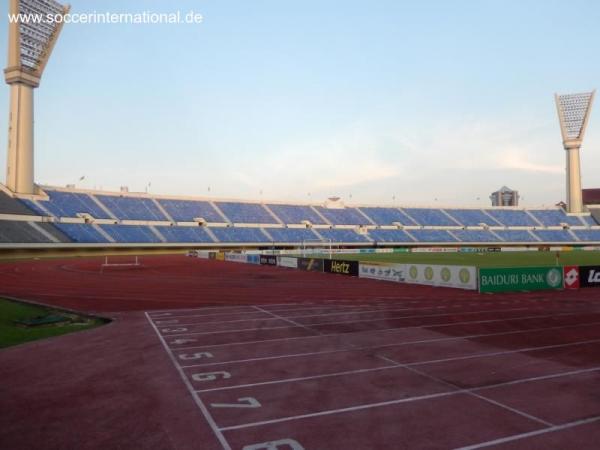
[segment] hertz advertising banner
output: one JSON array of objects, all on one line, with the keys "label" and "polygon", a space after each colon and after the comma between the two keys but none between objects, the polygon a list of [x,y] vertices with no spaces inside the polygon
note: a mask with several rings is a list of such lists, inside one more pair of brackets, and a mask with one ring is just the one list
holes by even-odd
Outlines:
[{"label": "hertz advertising banner", "polygon": [[309,271],[324,272],[324,260],[315,258],[298,258],[297,261],[298,269]]},{"label": "hertz advertising banner", "polygon": [[524,268],[482,268],[479,272],[479,292],[493,292],[528,291],[540,290],[559,289],[563,289],[563,271],[561,267],[528,267]]},{"label": "hertz advertising banner", "polygon": [[581,287],[600,287],[600,266],[583,266],[579,267],[579,279]]},{"label": "hertz advertising banner", "polygon": [[353,276],[359,276],[359,265],[358,261],[331,260],[324,260],[324,271],[326,272],[344,275]]}]

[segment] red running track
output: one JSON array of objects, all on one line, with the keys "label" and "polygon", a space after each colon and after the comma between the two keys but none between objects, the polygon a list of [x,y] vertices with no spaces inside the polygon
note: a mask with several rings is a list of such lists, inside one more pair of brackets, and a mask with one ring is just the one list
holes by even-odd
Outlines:
[{"label": "red running track", "polygon": [[283,269],[170,256],[142,258],[142,268],[116,268],[100,273],[100,259],[83,259],[25,262],[0,265],[0,294],[114,317],[115,321],[105,327],[0,351],[0,448],[95,449],[119,448],[170,449],[409,449],[492,448],[597,449],[600,436],[600,292],[592,290],[484,296],[472,292],[404,285]]}]

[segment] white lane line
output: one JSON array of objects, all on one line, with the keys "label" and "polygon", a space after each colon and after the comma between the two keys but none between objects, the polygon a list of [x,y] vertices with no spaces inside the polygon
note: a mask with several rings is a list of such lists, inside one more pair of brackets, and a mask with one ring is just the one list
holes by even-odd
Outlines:
[{"label": "white lane line", "polygon": [[290,318],[288,318],[281,316],[269,311],[267,311],[258,306],[255,306],[256,309],[262,312],[269,314],[278,320],[284,321],[291,324],[295,327],[299,327],[303,328],[308,331],[317,335],[322,335],[323,333],[317,330],[315,330],[308,326],[301,324]]},{"label": "white lane line", "polygon": [[[296,328],[305,328],[308,326],[316,327],[334,325],[354,324],[358,325],[364,323],[381,322],[395,320],[430,318],[452,316],[456,315],[456,312],[446,313],[439,314],[417,315],[396,317],[392,318],[384,318],[331,322],[327,322],[304,325],[287,321],[292,326],[283,326],[251,328],[247,328],[209,332],[195,332],[171,334],[165,335],[169,337],[177,337],[198,335],[217,334],[264,330],[270,330]],[[511,309],[490,311],[489,310],[481,311],[474,311],[462,312],[458,315],[494,314],[495,313],[504,312],[529,311],[534,308],[515,308]],[[280,320],[286,320],[282,318]]]},{"label": "white lane line", "polygon": [[319,336],[303,336],[269,339],[250,341],[244,341],[220,344],[198,345],[174,348],[173,350],[188,350],[200,348],[215,348],[242,345],[265,343],[284,342],[305,339],[313,339],[323,337],[334,337],[348,335],[353,336],[380,333],[384,333],[402,330],[443,328],[447,327],[474,324],[499,323],[517,320],[526,320],[544,318],[548,318],[577,315],[582,314],[580,311],[573,313],[564,313],[545,315],[524,316],[506,319],[494,319],[475,321],[468,321],[424,326],[420,325],[405,327],[396,327],[377,330],[367,330],[349,333],[336,333],[326,334]]},{"label": "white lane line", "polygon": [[545,434],[564,430],[598,422],[600,421],[600,416],[593,417],[571,422],[542,429],[501,438],[494,440],[458,448],[455,450],[475,450],[496,445],[520,440]]},{"label": "white lane line", "polygon": [[[512,320],[517,320],[541,318],[556,317],[560,316],[584,314],[585,313],[580,311],[572,313],[566,313],[543,315],[538,314],[531,316],[512,317],[500,319],[490,319],[477,321],[452,322],[443,324],[419,325],[413,325],[406,327],[399,327],[383,328],[379,330],[347,331],[349,332],[322,334],[320,336],[333,336],[354,335],[365,333],[374,333],[383,331],[404,330],[415,328],[431,328],[444,327],[474,323],[506,322]],[[165,335],[167,337],[175,337],[205,335],[242,332],[248,331],[281,330],[295,328],[304,328],[299,326],[288,326],[284,327],[249,328],[238,330],[213,331],[192,333],[173,334]],[[312,338],[316,336],[298,336],[294,337],[270,339],[244,342],[245,341],[220,344],[207,345],[206,347],[213,347],[260,342],[283,341],[295,339],[301,339]],[[426,316],[402,317],[395,319],[376,319],[380,321],[437,317],[451,316],[454,314],[435,314]],[[326,325],[358,324],[366,322],[365,321],[359,322],[344,322],[330,323]],[[482,311],[471,313],[464,313],[464,315],[480,314]],[[515,310],[509,309],[501,312],[510,312]],[[529,308],[520,308],[515,311],[524,309],[529,311]],[[183,348],[175,348],[175,350],[183,350]],[[202,345],[197,345],[196,347],[202,347]]]},{"label": "white lane line", "polygon": [[[566,344],[558,344],[550,346],[528,349],[512,350],[493,352],[486,354],[475,354],[432,360],[407,363],[400,366],[396,362],[396,366],[385,366],[380,368],[362,369],[339,372],[331,374],[325,374],[294,378],[261,382],[250,384],[236,385],[200,390],[196,392],[203,392],[219,390],[228,390],[273,384],[279,384],[291,382],[325,378],[344,375],[374,371],[385,369],[404,368],[408,369],[420,366],[472,359],[476,359],[486,357],[490,357],[506,355],[524,352],[581,345],[600,342],[600,340],[591,340],[576,343]],[[387,362],[393,362],[390,358],[379,356],[379,358]]]},{"label": "white lane line", "polygon": [[[501,387],[512,384],[533,382],[545,379],[556,378],[595,371],[600,371],[600,367],[594,367],[596,368],[577,371],[566,372],[544,376],[527,378],[505,383],[499,383],[483,387],[456,390],[433,394],[405,398],[381,402],[360,405],[317,412],[262,421],[219,428],[222,431],[227,431],[267,425],[291,421],[308,418],[325,416],[374,408],[431,399],[439,398],[480,391],[481,390]],[[466,447],[461,450],[473,449],[479,447]],[[493,445],[486,443],[482,445]]]},{"label": "white lane line", "polygon": [[[456,341],[486,337],[507,336],[518,334],[524,334],[550,330],[556,330],[589,326],[600,324],[600,320],[596,322],[592,322],[574,325],[534,328],[525,330],[507,331],[483,334],[478,334],[428,339],[401,342],[389,344],[383,344],[323,351],[286,354],[275,356],[269,356],[207,363],[182,366],[182,368],[199,367],[210,366],[222,364],[232,364],[283,359],[304,356],[312,356],[316,355],[340,353],[357,350],[381,349],[393,347],[398,347],[429,343]],[[556,344],[559,345],[570,345],[568,344]]]},{"label": "white lane line", "polygon": [[[236,309],[236,308],[243,309],[247,308],[251,310],[253,305],[245,305],[243,304],[241,305],[210,306],[193,308],[167,309],[154,309],[145,313],[151,317],[155,313],[177,312],[196,311],[205,311],[219,309],[221,310]],[[292,305],[298,305],[299,303],[290,302],[290,303],[271,304],[271,306]]]},{"label": "white lane line", "polygon": [[148,321],[153,328],[170,358],[173,364],[179,373],[193,399],[211,428],[224,450],[231,450],[231,447],[217,425],[212,416],[197,393],[195,392],[193,387],[183,371],[177,362],[173,354],[166,344],[166,342],[160,334],[148,315],[148,313],[145,313]]},{"label": "white lane line", "polygon": [[[468,390],[466,394],[518,415],[543,425],[548,426],[553,426],[553,424],[540,418],[495,400],[489,399],[484,396],[477,393],[472,390]],[[383,356],[379,356],[379,358],[387,362],[395,362],[400,367],[438,383],[459,391],[464,391],[464,389],[453,383],[449,382],[417,369],[413,365],[403,364],[393,359]]]}]

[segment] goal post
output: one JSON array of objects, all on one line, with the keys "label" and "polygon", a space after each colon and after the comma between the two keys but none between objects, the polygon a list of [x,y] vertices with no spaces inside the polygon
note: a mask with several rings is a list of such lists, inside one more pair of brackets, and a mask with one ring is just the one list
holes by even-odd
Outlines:
[{"label": "goal post", "polygon": [[141,266],[139,257],[138,255],[134,255],[130,257],[122,256],[115,257],[114,255],[112,258],[108,255],[104,257],[104,261],[101,265],[101,272],[103,272],[105,268],[116,267],[137,267]]},{"label": "goal post", "polygon": [[333,251],[332,248],[333,241],[330,239],[323,238],[321,239],[310,239],[302,241],[302,256],[304,257],[315,252],[315,250],[321,251],[321,254],[324,249],[328,254],[331,260]]}]

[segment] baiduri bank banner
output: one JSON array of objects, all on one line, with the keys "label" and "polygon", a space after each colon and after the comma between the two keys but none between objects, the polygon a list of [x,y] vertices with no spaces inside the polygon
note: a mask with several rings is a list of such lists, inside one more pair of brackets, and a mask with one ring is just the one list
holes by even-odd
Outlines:
[{"label": "baiduri bank banner", "polygon": [[477,290],[477,271],[476,267],[466,266],[440,265],[408,264],[406,267],[405,282],[413,284],[418,284],[434,286],[457,288],[471,290]]},{"label": "baiduri bank banner", "polygon": [[485,293],[519,291],[531,291],[538,290],[559,289],[563,289],[563,271],[562,267],[527,267],[523,268],[483,268],[479,270],[479,292]]}]

